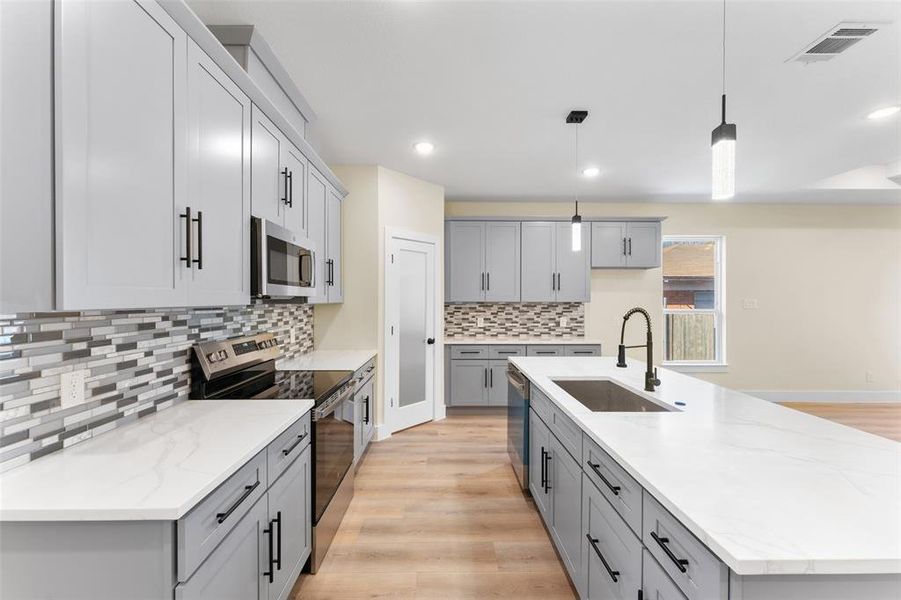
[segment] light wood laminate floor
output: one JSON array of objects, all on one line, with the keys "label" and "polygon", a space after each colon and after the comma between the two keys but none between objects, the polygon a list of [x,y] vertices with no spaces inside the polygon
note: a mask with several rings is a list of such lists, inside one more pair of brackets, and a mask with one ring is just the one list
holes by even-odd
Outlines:
[{"label": "light wood laminate floor", "polygon": [[[531,500],[519,490],[507,456],[505,414],[497,410],[451,410],[446,420],[412,428],[372,445],[357,475],[355,496],[318,574],[302,576],[295,587],[293,598],[349,600],[369,598],[466,599],[500,598],[549,600],[576,598]],[[901,441],[901,404],[862,405],[797,403],[786,406]]]}]

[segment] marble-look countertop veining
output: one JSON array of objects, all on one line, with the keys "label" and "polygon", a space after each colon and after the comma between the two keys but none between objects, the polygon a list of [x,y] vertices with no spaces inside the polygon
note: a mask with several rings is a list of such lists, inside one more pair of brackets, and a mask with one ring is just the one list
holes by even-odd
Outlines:
[{"label": "marble-look countertop veining", "polygon": [[313,400],[189,400],[71,447],[39,459],[0,475],[0,521],[84,521],[175,520],[185,515],[201,500],[313,407]]},{"label": "marble-look countertop veining", "polygon": [[276,362],[276,369],[289,371],[312,370],[348,370],[355,371],[363,366],[378,353],[374,350],[316,350],[298,357],[289,359],[282,359]]},{"label": "marble-look countertop veining", "polygon": [[[561,358],[512,357],[512,361],[524,374],[729,567],[741,575],[778,574],[868,574],[901,572],[901,444],[662,368],[660,372],[661,386],[653,393],[642,392],[644,364],[630,359],[628,369],[616,368],[614,358]],[[594,413],[551,381],[584,378],[612,380],[679,412],[627,413]]]},{"label": "marble-look countertop veining", "polygon": [[447,337],[443,340],[445,345],[483,345],[487,344],[500,345],[571,345],[575,344],[584,345],[600,345],[601,341],[598,339],[579,337],[499,337],[473,336],[471,337]]}]

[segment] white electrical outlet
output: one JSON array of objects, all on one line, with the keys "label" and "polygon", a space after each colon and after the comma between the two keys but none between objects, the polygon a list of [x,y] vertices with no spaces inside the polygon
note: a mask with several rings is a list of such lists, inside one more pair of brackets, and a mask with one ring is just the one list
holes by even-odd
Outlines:
[{"label": "white electrical outlet", "polygon": [[61,407],[63,409],[85,403],[85,382],[87,374],[87,370],[78,370],[61,374],[61,387],[60,391]]},{"label": "white electrical outlet", "polygon": [[745,298],[742,302],[743,309],[755,310],[759,308],[759,304],[758,299],[754,298]]},{"label": "white electrical outlet", "polygon": [[290,342],[293,343],[291,344],[296,343],[296,333],[294,329],[292,327],[290,330]]},{"label": "white electrical outlet", "polygon": [[484,317],[477,317],[477,327],[484,327]]},{"label": "white electrical outlet", "polygon": [[567,327],[568,321],[569,320],[565,317],[560,317],[559,321],[559,325],[562,329],[562,327]]}]

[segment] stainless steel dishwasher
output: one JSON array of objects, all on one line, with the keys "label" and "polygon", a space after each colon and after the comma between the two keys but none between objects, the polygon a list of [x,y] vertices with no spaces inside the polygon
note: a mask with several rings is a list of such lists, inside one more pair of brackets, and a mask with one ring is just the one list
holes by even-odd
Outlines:
[{"label": "stainless steel dishwasher", "polygon": [[508,453],[516,476],[523,490],[527,490],[529,485],[529,453],[528,449],[529,441],[529,421],[530,387],[528,379],[512,364],[508,362],[507,369],[508,391],[507,420],[507,441]]}]

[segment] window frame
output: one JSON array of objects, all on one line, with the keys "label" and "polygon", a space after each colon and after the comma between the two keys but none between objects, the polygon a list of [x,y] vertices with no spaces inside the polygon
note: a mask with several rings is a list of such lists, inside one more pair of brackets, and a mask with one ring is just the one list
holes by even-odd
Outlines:
[{"label": "window frame", "polygon": [[724,235],[663,235],[661,239],[661,254],[665,243],[670,242],[713,242],[715,246],[714,309],[668,309],[665,305],[663,286],[663,265],[661,260],[661,302],[663,313],[662,336],[664,358],[667,346],[666,316],[670,314],[712,314],[714,318],[714,332],[716,355],[713,360],[670,361],[665,359],[661,363],[668,368],[690,372],[711,372],[724,371],[728,365],[726,351],[726,330],[727,326],[725,301],[726,281],[726,239]]}]

